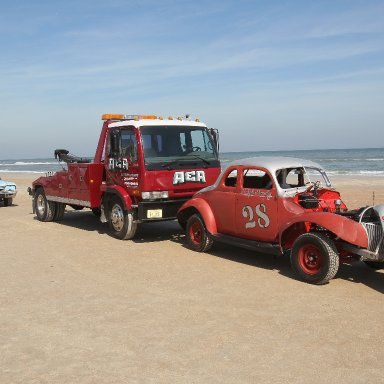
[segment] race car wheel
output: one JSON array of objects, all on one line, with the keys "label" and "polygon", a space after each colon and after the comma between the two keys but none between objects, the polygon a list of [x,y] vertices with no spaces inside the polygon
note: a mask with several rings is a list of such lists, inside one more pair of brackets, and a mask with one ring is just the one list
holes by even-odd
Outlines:
[{"label": "race car wheel", "polygon": [[338,270],[339,264],[339,257],[333,241],[323,234],[317,233],[306,233],[297,238],[293,245],[290,256],[292,269],[303,281],[314,284],[325,284],[335,276]]},{"label": "race car wheel", "polygon": [[186,229],[187,241],[190,248],[194,250],[199,252],[203,252],[207,251],[211,248],[213,244],[213,240],[212,240],[207,232],[204,222],[200,215],[194,214],[189,218],[187,222]]},{"label": "race car wheel", "polygon": [[137,228],[137,223],[134,222],[132,213],[125,210],[125,208],[120,198],[114,198],[110,205],[109,224],[112,231],[112,235],[117,238],[122,240],[126,240],[131,239],[135,236]]},{"label": "race car wheel", "polygon": [[375,270],[379,270],[384,268],[384,262],[376,261],[364,261],[365,264],[371,268]]},{"label": "race car wheel", "polygon": [[13,199],[11,198],[4,198],[4,207],[11,206],[13,201]]},{"label": "race car wheel", "polygon": [[33,202],[34,206],[35,213],[38,220],[44,222],[48,222],[53,220],[55,213],[55,203],[47,200],[44,192],[43,188],[38,188],[35,193]]}]

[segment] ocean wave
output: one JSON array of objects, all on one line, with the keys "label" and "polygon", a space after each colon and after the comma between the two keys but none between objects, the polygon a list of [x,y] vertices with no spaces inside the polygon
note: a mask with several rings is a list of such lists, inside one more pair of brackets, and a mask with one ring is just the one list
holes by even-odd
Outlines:
[{"label": "ocean wave", "polygon": [[[57,164],[57,162],[28,162],[18,161],[13,164],[7,164],[10,165],[41,165],[46,165]],[[3,163],[2,165],[4,165]]]},{"label": "ocean wave", "polygon": [[377,176],[384,175],[384,171],[378,171],[360,170],[356,170],[352,171],[326,171],[326,173],[330,176],[344,175],[345,176],[357,176],[361,175],[372,176]]},{"label": "ocean wave", "polygon": [[363,170],[358,172],[361,174],[384,174],[384,171],[367,171]]},{"label": "ocean wave", "polygon": [[55,165],[58,163],[56,162],[29,162],[21,161],[17,161],[13,163],[1,163],[0,161],[0,166],[26,166],[43,165]]},{"label": "ocean wave", "polygon": [[0,172],[3,173],[17,173],[34,174],[44,174],[48,171],[40,171],[22,170],[18,170],[0,169]]}]

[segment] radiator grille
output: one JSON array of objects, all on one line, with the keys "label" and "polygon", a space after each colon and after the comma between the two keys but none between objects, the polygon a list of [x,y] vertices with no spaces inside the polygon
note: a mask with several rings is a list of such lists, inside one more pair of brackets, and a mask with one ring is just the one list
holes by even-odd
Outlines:
[{"label": "radiator grille", "polygon": [[366,229],[368,234],[369,243],[368,248],[369,251],[375,252],[379,244],[380,244],[380,248],[379,253],[383,253],[384,251],[384,243],[382,240],[383,236],[383,232],[382,227],[380,224],[367,223],[362,223]]}]

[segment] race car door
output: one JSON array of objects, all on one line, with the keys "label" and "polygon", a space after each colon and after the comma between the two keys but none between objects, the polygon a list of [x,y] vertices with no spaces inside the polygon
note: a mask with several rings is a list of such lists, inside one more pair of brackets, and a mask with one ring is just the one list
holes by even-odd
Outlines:
[{"label": "race car door", "polygon": [[253,167],[246,167],[241,172],[240,185],[241,187],[236,197],[236,226],[237,236],[258,241],[269,242],[273,242],[277,240],[278,233],[277,212],[277,192],[271,176],[265,169]]},{"label": "race car door", "polygon": [[239,186],[238,183],[238,171],[235,166],[228,169],[218,185],[215,189],[208,193],[206,198],[213,212],[216,222],[218,232],[224,234],[235,235],[235,206],[236,208],[235,200]]}]

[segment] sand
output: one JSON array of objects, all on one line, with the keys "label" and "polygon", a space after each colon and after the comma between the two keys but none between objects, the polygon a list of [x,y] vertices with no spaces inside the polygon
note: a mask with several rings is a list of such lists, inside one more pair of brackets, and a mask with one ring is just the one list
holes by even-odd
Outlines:
[{"label": "sand", "polygon": [[[295,280],[287,259],[260,255],[233,247],[218,245],[208,254],[195,253],[186,248],[183,233],[175,222],[145,225],[140,228],[138,238],[133,241],[119,241],[109,235],[107,226],[98,222],[89,210],[68,212],[61,223],[43,223],[36,220],[31,208],[31,200],[26,191],[34,176],[21,174],[3,174],[2,178],[16,181],[20,190],[12,207],[0,207],[1,252],[0,261],[0,383],[109,383],[384,383],[383,369],[384,353],[384,271],[372,271],[361,262],[350,265],[343,265],[335,279],[325,286],[313,286]],[[351,208],[371,203],[374,190],[376,203],[384,202],[384,178],[340,178],[334,181]]]}]

